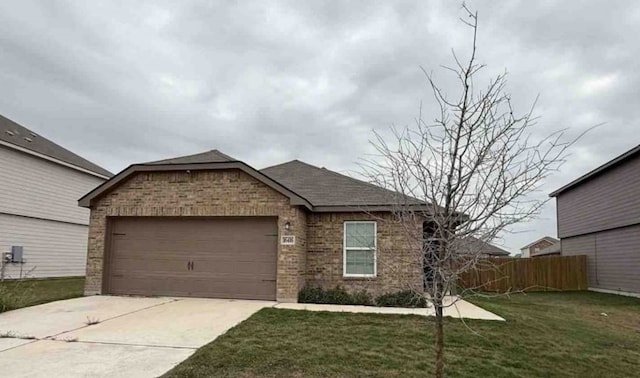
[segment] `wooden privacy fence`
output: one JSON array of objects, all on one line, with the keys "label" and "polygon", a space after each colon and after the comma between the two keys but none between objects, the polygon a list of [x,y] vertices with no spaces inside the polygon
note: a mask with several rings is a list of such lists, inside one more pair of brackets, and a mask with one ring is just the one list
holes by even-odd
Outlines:
[{"label": "wooden privacy fence", "polygon": [[587,258],[584,254],[574,256],[556,256],[529,258],[482,258],[474,268],[460,275],[458,284],[463,288],[497,292],[522,291],[545,291],[549,290],[556,291],[586,290],[588,286],[587,271]]}]

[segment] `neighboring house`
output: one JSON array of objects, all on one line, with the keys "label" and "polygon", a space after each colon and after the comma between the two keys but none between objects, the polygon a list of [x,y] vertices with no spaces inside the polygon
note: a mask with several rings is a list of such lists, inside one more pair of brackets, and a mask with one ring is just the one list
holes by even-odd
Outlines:
[{"label": "neighboring house", "polygon": [[556,198],[558,234],[560,238],[562,255],[587,255],[589,283],[589,288],[597,290],[640,294],[640,145],[553,192],[549,195]]},{"label": "neighboring house", "polygon": [[542,249],[537,252],[533,253],[530,257],[536,257],[553,256],[557,256],[561,255],[561,244],[562,243],[558,242]]},{"label": "neighboring house", "polygon": [[467,237],[464,243],[467,244],[467,250],[474,255],[479,253],[483,257],[509,257],[511,253],[492,244],[485,242],[474,237]]},{"label": "neighboring house", "polygon": [[[215,150],[204,153],[130,166],[79,200],[79,205],[91,209],[86,286],[86,295],[105,293],[143,295],[164,295],[297,301],[298,292],[306,285],[329,287],[340,285],[349,290],[366,289],[375,295],[414,287],[423,287],[421,243],[409,243],[403,224],[391,221],[398,194],[326,169],[313,166],[296,160],[259,170]],[[421,220],[410,232],[421,239],[423,226]],[[410,200],[407,205],[424,208],[418,200]]]},{"label": "neighboring house", "polygon": [[545,236],[521,248],[521,253],[523,258],[527,258],[539,253],[542,250],[560,242],[559,240],[549,236]]},{"label": "neighboring house", "polygon": [[4,265],[4,277],[10,279],[27,276],[35,278],[46,277],[81,276],[85,275],[89,211],[77,207],[77,199],[109,178],[111,173],[71,152],[36,133],[0,115],[0,205],[0,253],[3,260],[8,261]]}]

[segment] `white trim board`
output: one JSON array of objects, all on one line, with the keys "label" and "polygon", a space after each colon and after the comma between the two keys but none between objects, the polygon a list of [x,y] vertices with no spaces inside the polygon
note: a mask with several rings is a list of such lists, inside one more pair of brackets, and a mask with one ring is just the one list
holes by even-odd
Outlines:
[{"label": "white trim board", "polygon": [[[343,278],[377,278],[377,257],[378,253],[377,242],[377,221],[364,220],[362,221],[354,220],[343,221]],[[347,248],[347,239],[346,229],[348,223],[369,223],[374,225],[374,274],[347,274],[346,270],[347,260],[346,262],[347,249],[354,250],[371,250],[368,248]]]}]

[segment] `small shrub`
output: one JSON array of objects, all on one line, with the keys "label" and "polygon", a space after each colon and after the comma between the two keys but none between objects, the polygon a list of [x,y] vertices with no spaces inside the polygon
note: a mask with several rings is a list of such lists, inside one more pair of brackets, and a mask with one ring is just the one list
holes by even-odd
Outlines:
[{"label": "small shrub", "polygon": [[352,294],[352,298],[353,304],[369,306],[373,306],[374,302],[372,297],[367,291],[363,290],[356,292]]},{"label": "small shrub", "polygon": [[322,303],[330,304],[347,305],[354,304],[350,294],[343,288],[339,286],[325,291],[325,295],[324,299]]},{"label": "small shrub", "polygon": [[385,294],[377,297],[375,301],[376,305],[382,307],[395,307],[418,308],[423,308],[427,307],[427,304],[425,298],[417,294],[414,291],[408,290],[398,292]]},{"label": "small shrub", "polygon": [[319,287],[305,287],[298,293],[298,303],[323,303],[325,295],[323,289]]},{"label": "small shrub", "polygon": [[299,292],[298,299],[299,303],[332,304],[343,305],[372,305],[373,301],[371,295],[364,290],[356,292],[352,294],[348,292],[341,286],[336,286],[335,288],[326,290],[320,287],[305,287]]}]

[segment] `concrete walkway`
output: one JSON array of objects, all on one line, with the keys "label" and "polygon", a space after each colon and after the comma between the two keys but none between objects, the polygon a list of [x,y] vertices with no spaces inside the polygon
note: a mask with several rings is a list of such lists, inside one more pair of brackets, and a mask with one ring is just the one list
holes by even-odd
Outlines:
[{"label": "concrete walkway", "polygon": [[[435,313],[432,307],[428,308],[400,308],[384,307],[362,306],[340,305],[314,304],[294,303],[280,303],[274,306],[275,308],[286,309],[314,311],[344,312],[359,313],[370,313],[411,315],[434,316]],[[444,315],[448,317],[457,318],[487,320],[505,321],[505,319],[497,315],[461,299],[454,297],[449,297],[444,300],[447,306],[444,310]]]},{"label": "concrete walkway", "polygon": [[[169,370],[192,354],[200,347],[210,342],[259,310],[266,307],[316,311],[433,315],[432,309],[415,309],[282,303],[264,301],[176,298],[150,298],[103,296],[93,296],[53,302],[0,314],[0,377],[156,377]],[[505,320],[465,301],[460,301],[445,310],[446,316],[491,320]]]},{"label": "concrete walkway", "polygon": [[[49,303],[0,314],[0,339],[0,377],[157,377],[188,357],[200,347],[210,342],[260,309],[273,306],[276,302],[211,299],[143,298],[105,296],[93,296]],[[87,325],[93,321],[99,322],[93,325]]]}]

